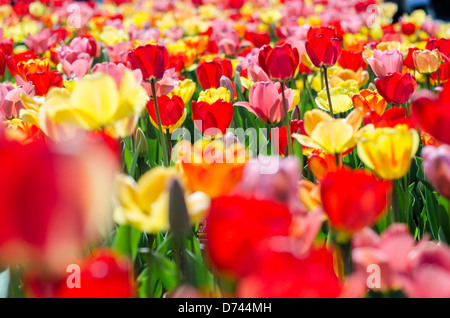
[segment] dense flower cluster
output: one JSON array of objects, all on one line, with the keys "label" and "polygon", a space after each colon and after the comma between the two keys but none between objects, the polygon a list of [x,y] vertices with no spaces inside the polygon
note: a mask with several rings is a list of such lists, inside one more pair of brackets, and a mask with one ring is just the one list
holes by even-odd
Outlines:
[{"label": "dense flower cluster", "polygon": [[421,9],[394,20],[397,5],[379,0],[193,0],[189,1],[117,0],[74,2],[67,0],[24,0],[0,6],[0,274],[8,276],[9,294],[0,296],[63,297],[388,297],[399,294],[409,297],[450,297],[450,24],[433,20]]}]

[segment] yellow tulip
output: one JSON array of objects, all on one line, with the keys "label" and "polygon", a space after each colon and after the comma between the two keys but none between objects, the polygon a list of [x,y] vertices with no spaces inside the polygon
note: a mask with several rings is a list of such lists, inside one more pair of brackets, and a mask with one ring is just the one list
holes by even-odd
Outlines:
[{"label": "yellow tulip", "polygon": [[326,153],[333,154],[337,154],[342,153],[355,146],[356,142],[354,136],[359,129],[362,121],[363,114],[360,109],[355,109],[345,119],[334,119],[327,113],[319,109],[315,109],[306,112],[304,118],[304,128],[307,134],[308,135],[294,134],[291,136],[296,139],[303,146],[322,150]]},{"label": "yellow tulip", "polygon": [[190,102],[191,99],[195,91],[196,87],[196,83],[189,79],[184,79],[183,81],[179,82],[178,86],[167,95],[171,97],[175,95],[180,96],[185,104],[189,102]]},{"label": "yellow tulip", "polygon": [[430,74],[436,72],[441,64],[441,54],[437,48],[433,50],[418,50],[414,51],[412,55],[413,57],[413,61],[417,71],[422,74]]},{"label": "yellow tulip", "polygon": [[218,87],[220,88],[212,88],[208,89],[205,91],[200,92],[198,100],[199,102],[202,101],[206,102],[210,104],[213,104],[220,99],[225,100],[223,101],[229,102],[230,100],[230,93],[227,89],[223,87]]},{"label": "yellow tulip", "polygon": [[412,160],[418,149],[420,137],[415,129],[409,129],[407,125],[401,124],[393,127],[376,128],[371,124],[366,126],[358,133],[357,142],[357,152],[360,159],[381,178],[389,180],[400,179],[408,173]]},{"label": "yellow tulip", "polygon": [[135,77],[131,71],[126,71],[123,76],[118,89],[114,79],[110,76],[100,72],[85,77],[74,87],[72,94],[67,90],[58,90],[46,98],[44,105],[52,105],[48,109],[48,116],[57,123],[87,130],[97,130],[105,128],[112,125],[118,121],[141,114],[147,102],[148,98],[145,89],[140,86],[136,81]]},{"label": "yellow tulip", "polygon": [[[146,172],[137,182],[130,176],[125,174],[118,175],[116,182],[114,217],[116,223],[124,225],[131,225],[146,233],[158,233],[169,229],[169,192],[172,181],[177,180],[182,186],[182,180],[178,172],[175,168],[157,167]],[[190,194],[185,192],[186,204],[191,223],[196,223],[202,221],[209,206],[209,199],[204,193],[198,192]]]},{"label": "yellow tulip", "polygon": [[[330,88],[330,93],[333,110],[333,114],[338,114],[343,113],[347,111],[353,107],[352,96],[358,93],[358,85],[356,81],[347,81],[341,83],[340,86]],[[330,111],[329,102],[327,92],[325,88],[318,93],[318,95],[315,100],[318,107],[324,110]]]}]

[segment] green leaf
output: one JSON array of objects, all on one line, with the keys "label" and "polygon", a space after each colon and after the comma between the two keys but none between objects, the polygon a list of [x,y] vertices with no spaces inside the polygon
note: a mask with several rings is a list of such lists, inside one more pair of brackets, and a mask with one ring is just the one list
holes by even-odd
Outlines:
[{"label": "green leaf", "polygon": [[114,248],[125,255],[127,255],[133,260],[135,260],[138,251],[139,243],[142,237],[142,232],[134,227],[126,225],[121,225],[118,229],[115,239]]}]

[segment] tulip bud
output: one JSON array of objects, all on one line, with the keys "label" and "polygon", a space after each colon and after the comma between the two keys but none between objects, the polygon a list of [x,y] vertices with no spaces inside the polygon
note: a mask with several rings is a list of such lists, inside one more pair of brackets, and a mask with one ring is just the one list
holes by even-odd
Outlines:
[{"label": "tulip bud", "polygon": [[416,69],[419,73],[424,74],[429,74],[433,73],[437,71],[441,63],[441,55],[438,49],[431,50],[433,51],[427,50],[417,50],[413,52],[413,61]]},{"label": "tulip bud", "polygon": [[136,132],[135,144],[135,148],[136,150],[138,146],[139,148],[139,155],[140,157],[144,157],[147,154],[148,150],[148,144],[145,135],[140,127],[139,127]]},{"label": "tulip bud", "polygon": [[301,120],[301,113],[300,108],[296,105],[293,110],[291,114],[291,121],[296,120]]},{"label": "tulip bud", "polygon": [[188,235],[191,230],[189,218],[186,203],[184,197],[183,190],[180,185],[178,181],[174,178],[170,187],[169,202],[169,222],[171,230],[174,235],[178,237],[183,237]]},{"label": "tulip bud", "polygon": [[231,80],[227,77],[223,75],[222,75],[220,79],[220,86],[226,88],[230,93],[230,99],[233,100],[234,98],[234,89]]}]

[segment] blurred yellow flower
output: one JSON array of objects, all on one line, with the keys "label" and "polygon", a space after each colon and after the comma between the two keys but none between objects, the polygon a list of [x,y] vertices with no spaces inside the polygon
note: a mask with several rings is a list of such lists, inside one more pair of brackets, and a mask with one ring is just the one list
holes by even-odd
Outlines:
[{"label": "blurred yellow flower", "polygon": [[96,130],[104,128],[111,125],[120,120],[140,114],[143,110],[148,99],[145,89],[137,83],[134,74],[130,71],[125,71],[118,88],[114,79],[110,76],[99,72],[85,77],[74,87],[72,94],[67,90],[57,90],[46,99],[44,105],[51,105],[48,110],[48,116],[53,120],[58,123],[79,128],[86,130]]},{"label": "blurred yellow flower", "polygon": [[[116,182],[116,189],[114,197],[115,204],[114,211],[114,220],[119,224],[133,226],[146,233],[157,233],[169,230],[169,202],[170,186],[175,179],[183,186],[183,180],[178,172],[175,168],[157,167],[150,170],[140,177],[137,183],[130,175],[122,174],[118,175]],[[185,191],[185,196],[186,204],[190,220],[193,224],[202,221],[209,207],[209,198],[204,193],[198,192],[189,194]]]},{"label": "blurred yellow flower", "polygon": [[167,95],[171,97],[175,95],[180,96],[185,104],[189,102],[190,102],[191,99],[195,91],[196,87],[196,83],[189,79],[184,79],[183,81],[179,82],[178,86]]}]

